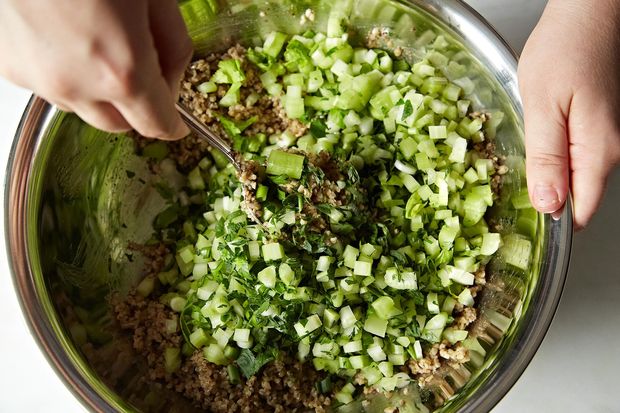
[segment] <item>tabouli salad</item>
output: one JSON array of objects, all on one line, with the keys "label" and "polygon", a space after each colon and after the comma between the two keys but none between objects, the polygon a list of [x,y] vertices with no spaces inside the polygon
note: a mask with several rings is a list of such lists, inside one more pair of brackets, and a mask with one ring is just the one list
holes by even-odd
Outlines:
[{"label": "tabouli salad", "polygon": [[[170,199],[170,206],[157,216],[151,248],[157,250],[155,264],[116,313],[124,329],[135,330],[148,321],[143,310],[153,303],[165,316],[158,337],[141,344],[160,354],[149,358],[154,379],[167,383],[205,409],[214,411],[255,410],[275,411],[339,410],[373,404],[372,395],[421,391],[424,403],[432,408],[443,402],[430,391],[445,368],[457,368],[485,352],[474,334],[477,295],[485,285],[485,264],[505,241],[484,221],[507,169],[493,152],[493,140],[504,115],[471,107],[474,85],[445,38],[430,31],[421,35],[417,50],[425,57],[408,61],[402,51],[353,46],[339,20],[330,19],[326,33],[309,32],[293,36],[278,32],[269,33],[261,46],[245,49],[239,46],[191,63],[183,82],[181,100],[204,122],[230,140],[233,146],[249,163],[267,168],[247,168],[240,176],[224,156],[192,136],[177,144],[139,140],[139,152],[150,158],[155,171],[174,176],[169,187],[159,189]],[[516,244],[507,260],[520,265],[530,254]],[[368,44],[385,33],[377,28],[370,33]],[[194,387],[178,383],[190,375]],[[261,216],[261,222],[252,221],[250,211]]]}]

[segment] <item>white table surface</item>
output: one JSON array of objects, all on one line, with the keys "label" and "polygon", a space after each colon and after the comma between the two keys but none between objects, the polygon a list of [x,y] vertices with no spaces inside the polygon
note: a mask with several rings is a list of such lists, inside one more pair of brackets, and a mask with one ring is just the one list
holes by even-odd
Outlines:
[{"label": "white table surface", "polygon": [[[620,307],[620,248],[615,235],[620,233],[620,219],[616,209],[620,204],[620,171],[616,171],[609,183],[609,191],[601,209],[589,228],[575,237],[571,267],[564,295],[554,322],[541,348],[520,380],[492,412],[497,413],[543,412],[547,413],[572,412],[611,413],[620,412],[620,405],[617,401],[617,373],[620,369]],[[63,385],[49,366],[28,331],[15,296],[4,251],[4,238],[0,237],[0,406],[0,412],[84,412],[83,408]],[[490,20],[516,50],[520,50],[541,12],[546,0],[468,0],[471,4]],[[23,109],[29,96],[28,92],[15,87],[0,79],[0,169],[4,175],[10,146]],[[3,202],[0,206],[0,226],[4,223]]]}]

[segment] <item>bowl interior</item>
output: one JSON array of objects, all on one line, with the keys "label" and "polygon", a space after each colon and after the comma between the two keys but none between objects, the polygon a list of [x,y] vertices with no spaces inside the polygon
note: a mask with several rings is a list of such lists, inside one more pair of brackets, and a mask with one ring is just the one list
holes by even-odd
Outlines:
[{"label": "bowl interior", "polygon": [[[190,407],[179,397],[156,385],[146,385],[140,379],[146,366],[132,354],[130,340],[115,329],[107,299],[111,291],[126,292],[141,279],[145,259],[129,248],[130,243],[143,243],[152,235],[152,220],[167,205],[153,185],[159,178],[151,174],[145,160],[135,155],[132,137],[103,133],[87,125],[73,115],[48,110],[46,123],[38,132],[31,150],[34,156],[25,191],[25,244],[32,283],[28,286],[41,304],[40,320],[53,335],[54,345],[45,347],[55,365],[90,406],[99,410],[122,410],[134,408],[146,411],[186,410]],[[486,321],[478,337],[484,348],[465,368],[447,375],[437,394],[447,400],[441,412],[488,410],[505,394],[526,366],[546,331],[559,297],[566,270],[567,251],[561,249],[570,245],[570,209],[559,222],[553,222],[527,207],[515,205],[525,192],[523,133],[520,102],[516,92],[515,59],[487,27],[458,1],[413,1],[366,0],[340,3],[344,13],[350,15],[351,38],[360,43],[374,27],[388,28],[394,41],[385,48],[402,47],[410,60],[417,60],[420,40],[429,28],[442,33],[450,40],[450,48],[467,55],[462,61],[476,86],[474,106],[504,113],[504,119],[494,138],[497,152],[509,167],[499,199],[490,214],[505,236],[518,236],[533,246],[527,271],[506,264],[500,254],[487,265],[488,287],[480,300],[480,317]],[[304,2],[254,1],[220,2],[191,0],[180,3],[198,54],[223,49],[238,42],[246,46],[256,45],[260,35],[274,30],[293,32],[323,29],[333,2]],[[301,17],[311,7],[316,19],[301,24]]]}]

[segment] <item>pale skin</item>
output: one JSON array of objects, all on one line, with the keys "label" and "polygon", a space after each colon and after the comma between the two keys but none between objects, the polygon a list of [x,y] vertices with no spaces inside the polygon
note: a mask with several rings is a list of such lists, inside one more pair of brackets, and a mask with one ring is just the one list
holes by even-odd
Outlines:
[{"label": "pale skin", "polygon": [[529,193],[532,203],[539,211],[558,216],[567,200],[569,187],[573,198],[575,227],[581,229],[588,223],[601,201],[609,174],[620,161],[620,77],[618,71],[620,60],[620,3],[616,0],[550,0],[540,21],[526,44],[519,66],[519,80],[525,115],[526,162]]},{"label": "pale skin", "polygon": [[[29,89],[65,110],[74,112],[99,129],[117,132],[134,129],[144,136],[165,139],[180,139],[189,132],[174,109],[183,72],[192,55],[191,43],[174,0],[81,0],[77,8],[75,0],[40,1],[36,0],[0,0],[0,75],[21,86]],[[579,229],[588,223],[600,203],[609,174],[620,161],[620,78],[617,74],[620,61],[620,2],[616,0],[550,0],[539,23],[526,44],[519,67],[519,81],[524,104],[528,185],[532,203],[539,211],[559,216],[571,190],[574,207],[574,222]]]},{"label": "pale skin", "polygon": [[175,0],[59,0],[51,1],[29,0],[0,0],[0,75],[21,86],[29,89],[65,110],[72,111],[94,126],[104,130],[117,132],[134,129],[144,136],[166,139],[178,139],[190,133],[174,109],[182,74],[192,55],[192,45]]}]

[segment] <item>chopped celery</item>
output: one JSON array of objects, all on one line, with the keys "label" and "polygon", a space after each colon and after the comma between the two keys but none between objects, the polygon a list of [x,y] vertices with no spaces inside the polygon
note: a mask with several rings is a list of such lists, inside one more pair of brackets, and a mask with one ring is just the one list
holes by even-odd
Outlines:
[{"label": "chopped celery", "polygon": [[[247,159],[267,163],[254,189],[255,201],[262,206],[261,225],[248,218],[245,191],[226,158],[212,150],[188,171],[176,203],[159,214],[157,221],[162,241],[175,250],[157,278],[145,278],[135,289],[142,297],[153,297],[160,284],[165,293],[158,299],[176,313],[168,323],[170,331],[181,331],[186,339],[183,357],[198,347],[209,362],[227,366],[229,379],[234,384],[257,373],[281,348],[292,349],[296,356],[329,375],[360,377],[379,390],[392,391],[407,385],[413,377],[400,369],[410,360],[423,358],[431,344],[445,342],[471,347],[473,364],[483,356],[478,342],[453,321],[461,307],[475,307],[476,274],[495,254],[508,265],[526,272],[530,265],[532,245],[529,237],[494,233],[484,218],[497,197],[492,188],[497,166],[475,144],[496,137],[504,115],[496,110],[487,115],[474,92],[479,79],[466,77],[469,64],[462,53],[455,52],[450,39],[425,30],[411,42],[416,60],[413,65],[380,49],[353,48],[347,39],[346,16],[353,3],[346,1],[327,15],[327,33],[306,33],[292,36],[272,31],[247,52],[245,64],[256,64],[262,88],[248,90],[240,59],[222,59],[212,77],[195,88],[203,95],[225,90],[218,104],[225,115],[215,114],[235,149]],[[536,230],[537,220],[524,190],[508,198],[519,232],[530,235]],[[264,125],[262,114],[238,120],[235,104],[257,107],[262,98],[271,100],[278,115],[289,119],[254,136]],[[362,208],[352,207],[346,201],[361,194],[346,191],[352,181],[362,182],[367,201]],[[169,148],[159,142],[145,146],[144,155],[165,163]],[[344,404],[352,402],[357,388],[350,382],[335,392],[335,399]],[[168,349],[164,361],[169,372],[179,369],[180,349]],[[506,331],[513,319],[491,312],[488,320],[501,331]],[[339,165],[338,171],[315,166],[329,158]],[[399,11],[391,7],[376,12],[386,16]],[[321,382],[321,389],[329,393],[334,382]]]},{"label": "chopped celery", "polygon": [[263,244],[262,249],[263,257],[265,261],[274,261],[281,260],[285,255],[283,247],[280,243],[274,242],[276,243],[271,243]]},{"label": "chopped celery", "polygon": [[214,92],[217,90],[217,86],[215,82],[209,81],[205,82],[204,82],[197,87],[197,90],[202,93],[206,95],[210,93]]},{"label": "chopped celery", "polygon": [[263,52],[272,58],[276,58],[279,54],[283,47],[285,42],[287,39],[287,35],[282,33],[276,32],[270,32],[265,39],[263,47]]},{"label": "chopped celery", "polygon": [[266,172],[271,175],[285,175],[295,179],[301,178],[305,159],[306,158],[302,155],[295,154],[278,150],[272,150],[268,159]]},{"label": "chopped celery", "polygon": [[387,320],[402,313],[402,311],[395,304],[392,298],[385,296],[377,298],[373,303],[372,301],[371,306],[374,310],[377,316],[382,319]]},{"label": "chopped celery", "polygon": [[491,255],[495,253],[499,249],[501,241],[500,234],[496,233],[486,233],[482,235],[482,244],[480,248],[480,253],[483,255]]},{"label": "chopped celery", "polygon": [[506,263],[525,271],[529,269],[532,246],[531,241],[525,237],[515,234],[509,234],[504,239],[504,244],[499,251]]},{"label": "chopped celery", "polygon": [[180,368],[181,363],[180,354],[180,348],[166,348],[164,354],[165,370],[168,374],[172,373],[176,371]]},{"label": "chopped celery", "polygon": [[242,69],[240,60],[236,59],[230,59],[226,60],[223,60],[218,63],[218,70],[212,75],[211,82],[215,83],[238,84],[242,84],[245,80],[245,75]]},{"label": "chopped celery", "polygon": [[258,280],[268,288],[274,288],[276,284],[276,270],[274,265],[267,267],[259,272],[257,275]]},{"label": "chopped celery", "polygon": [[240,84],[232,84],[224,96],[220,99],[219,103],[221,106],[228,107],[235,105],[239,102],[240,92],[239,93],[240,88]]}]

